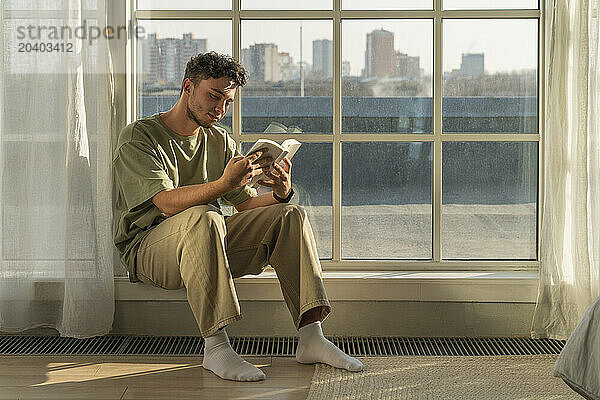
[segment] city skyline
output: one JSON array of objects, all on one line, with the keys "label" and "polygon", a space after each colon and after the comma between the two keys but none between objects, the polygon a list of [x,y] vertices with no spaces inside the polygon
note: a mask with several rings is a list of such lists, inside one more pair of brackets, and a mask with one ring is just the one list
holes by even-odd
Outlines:
[{"label": "city skyline", "polygon": [[[304,68],[303,76],[321,77],[321,79],[331,79],[333,75],[333,41],[326,39],[318,39],[312,41],[312,65],[300,60],[294,60],[288,52],[280,51],[275,43],[256,43],[246,48],[241,49],[241,61],[253,81],[274,82],[296,80],[300,79],[301,63]],[[184,33],[181,38],[161,38],[154,34],[149,34],[138,43],[142,51],[137,54],[141,69],[142,82],[159,84],[165,86],[177,86],[188,59],[194,55],[207,51],[207,38],[194,38],[192,33]],[[366,35],[368,44],[365,53],[366,68],[361,71],[362,78],[378,78],[395,77],[413,80],[419,80],[423,78],[419,57],[405,54],[394,50],[393,33],[382,30],[376,30]],[[342,76],[348,76],[352,66],[345,60],[342,64]],[[483,73],[483,54],[481,54],[481,67],[478,73]],[[462,64],[459,73],[464,72]],[[371,36],[379,38],[371,41]]]},{"label": "city skyline", "polygon": [[[203,38],[193,38],[193,33],[184,33],[181,38],[160,38],[155,34],[148,34],[147,38],[140,42],[141,53],[138,60],[142,61],[140,73],[146,75],[145,82],[158,81],[156,77],[166,75],[157,71],[166,69],[168,76],[166,82],[178,84],[179,79],[176,72],[183,72],[184,65],[191,56],[207,50],[207,40]],[[367,44],[364,57],[365,67],[357,77],[368,78],[390,78],[394,77],[413,80],[420,80],[427,77],[420,66],[420,58],[395,50],[393,33],[379,28],[367,34]],[[300,78],[300,60],[294,60],[289,52],[281,51],[275,43],[255,43],[246,48],[241,49],[241,61],[250,75],[252,80],[270,82],[297,80]],[[333,41],[326,39],[312,40],[312,57],[305,56],[313,60],[313,64],[303,61],[305,77],[316,76],[331,80],[333,69],[332,49]],[[474,76],[485,73],[485,53],[461,53],[461,67],[448,71],[444,71],[444,78],[460,76]],[[352,66],[348,61],[342,61],[342,76],[348,76]],[[181,68],[171,65],[175,62],[181,63]],[[167,54],[173,54],[171,62],[167,58]]]},{"label": "city skyline", "polygon": [[[445,20],[444,25],[444,47],[443,72],[449,72],[460,67],[462,53],[484,53],[486,57],[486,72],[490,73],[537,69],[537,20],[468,20]],[[407,54],[420,57],[420,65],[426,75],[431,74],[433,57],[432,40],[432,24],[430,20],[375,21],[367,20],[345,20],[342,25],[342,62],[349,61],[351,66],[351,75],[358,77],[365,66],[364,55],[366,44],[366,34],[376,29],[384,29],[393,32],[396,38],[395,50]],[[192,32],[195,38],[207,38],[208,49],[231,54],[231,21],[176,22],[166,21],[140,21],[147,34],[156,33],[162,38],[171,37],[180,37],[185,32]],[[256,43],[275,43],[281,51],[288,52],[295,61],[300,59],[299,33],[300,21],[242,21],[242,49]],[[324,39],[332,40],[332,21],[302,21],[303,31],[302,51],[304,61],[312,65],[312,41]],[[415,26],[420,28],[417,36],[423,40],[399,40],[399,38],[415,38]],[[282,34],[282,32],[292,32],[295,34]]]}]

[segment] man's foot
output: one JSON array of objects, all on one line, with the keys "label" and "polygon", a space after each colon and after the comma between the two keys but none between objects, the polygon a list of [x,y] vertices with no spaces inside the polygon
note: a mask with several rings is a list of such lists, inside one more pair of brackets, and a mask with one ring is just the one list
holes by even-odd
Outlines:
[{"label": "man's foot", "polygon": [[305,326],[299,329],[300,336],[296,354],[296,360],[301,363],[308,364],[312,364],[318,362],[327,364],[337,368],[341,368],[350,371],[362,371],[363,365],[359,360],[344,353],[331,342],[325,338],[322,332],[320,321],[305,325]]},{"label": "man's foot", "polygon": [[225,330],[221,329],[211,336],[205,338],[205,343],[203,363],[203,367],[213,372],[218,376],[223,379],[239,381],[257,381],[265,379],[265,374],[258,368],[242,359],[232,348],[230,344]]}]

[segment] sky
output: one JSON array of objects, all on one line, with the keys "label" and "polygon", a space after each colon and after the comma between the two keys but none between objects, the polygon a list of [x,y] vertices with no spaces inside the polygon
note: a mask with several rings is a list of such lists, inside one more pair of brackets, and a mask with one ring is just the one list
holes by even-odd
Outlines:
[{"label": "sky", "polygon": [[[485,53],[485,70],[491,73],[527,69],[537,69],[537,39],[538,35],[537,20],[499,20],[444,20],[443,25],[443,55],[444,72],[460,68],[461,53]],[[397,51],[420,57],[420,64],[426,74],[432,72],[433,32],[432,20],[343,20],[342,25],[342,60],[350,62],[352,75],[359,75],[363,67],[367,33],[377,29],[383,29],[394,32],[394,46]],[[242,47],[246,48],[255,43],[276,43],[280,52],[289,52],[297,63],[300,59],[300,26],[302,25],[303,60],[312,64],[312,41],[318,39],[333,39],[333,21],[322,20],[316,21],[269,21],[243,20],[241,29]],[[160,38],[173,37],[181,37],[182,33],[192,32],[195,38],[207,38],[209,50],[231,53],[231,23],[227,21],[140,21],[146,34],[157,32]]]}]

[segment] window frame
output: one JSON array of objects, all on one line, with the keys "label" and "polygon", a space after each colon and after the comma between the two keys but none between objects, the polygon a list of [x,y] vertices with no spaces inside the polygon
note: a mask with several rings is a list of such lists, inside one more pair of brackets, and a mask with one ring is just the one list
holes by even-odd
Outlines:
[{"label": "window frame", "polygon": [[[241,20],[333,20],[333,134],[298,134],[293,136],[304,142],[332,143],[333,147],[333,183],[332,260],[320,260],[324,270],[335,271],[368,270],[391,271],[433,271],[456,270],[480,271],[539,270],[541,226],[541,213],[543,209],[543,162],[543,122],[545,118],[545,32],[543,3],[538,2],[538,9],[513,10],[442,10],[443,0],[433,0],[433,10],[388,11],[384,10],[341,10],[342,0],[333,0],[333,10],[241,10],[241,0],[232,0],[232,10],[135,10],[136,0],[128,0],[127,14],[134,28],[139,20],[232,20],[232,57],[241,60]],[[538,161],[536,260],[443,260],[441,252],[442,184],[442,144],[450,141],[481,142],[538,142]],[[480,132],[476,133],[442,133],[443,63],[443,21],[447,19],[536,19],[538,23],[538,63],[537,67],[538,129],[536,134]],[[341,147],[343,142],[431,142],[433,149],[432,182],[432,260],[349,260],[341,258],[342,231],[341,226]],[[341,55],[342,21],[354,19],[433,19],[433,58],[432,85],[433,117],[431,134],[393,134],[378,135],[358,133],[341,133],[342,60]],[[137,115],[136,40],[130,40],[127,45],[127,123],[134,121]],[[258,133],[241,133],[241,102],[243,98],[238,90],[232,111],[232,136],[241,150],[241,142],[252,142],[266,135]],[[276,142],[286,139],[286,135],[267,135]]]}]

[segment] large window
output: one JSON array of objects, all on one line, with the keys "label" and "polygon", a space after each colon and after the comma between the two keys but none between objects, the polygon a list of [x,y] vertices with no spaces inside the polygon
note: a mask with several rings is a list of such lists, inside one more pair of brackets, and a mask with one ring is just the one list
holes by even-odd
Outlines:
[{"label": "large window", "polygon": [[308,210],[324,269],[524,269],[537,267],[540,128],[541,12],[536,1],[412,0],[379,0],[368,2],[353,0],[308,1],[222,0],[215,2],[179,0],[167,3],[151,0],[138,0],[130,15],[145,32],[130,47],[131,72],[131,120],[167,110],[177,101],[185,64],[194,53],[215,50],[239,59],[251,75],[248,84],[238,92],[236,102],[222,123],[245,152],[258,137],[281,141],[292,136],[304,143],[293,161],[293,183],[299,196],[296,201]]}]

